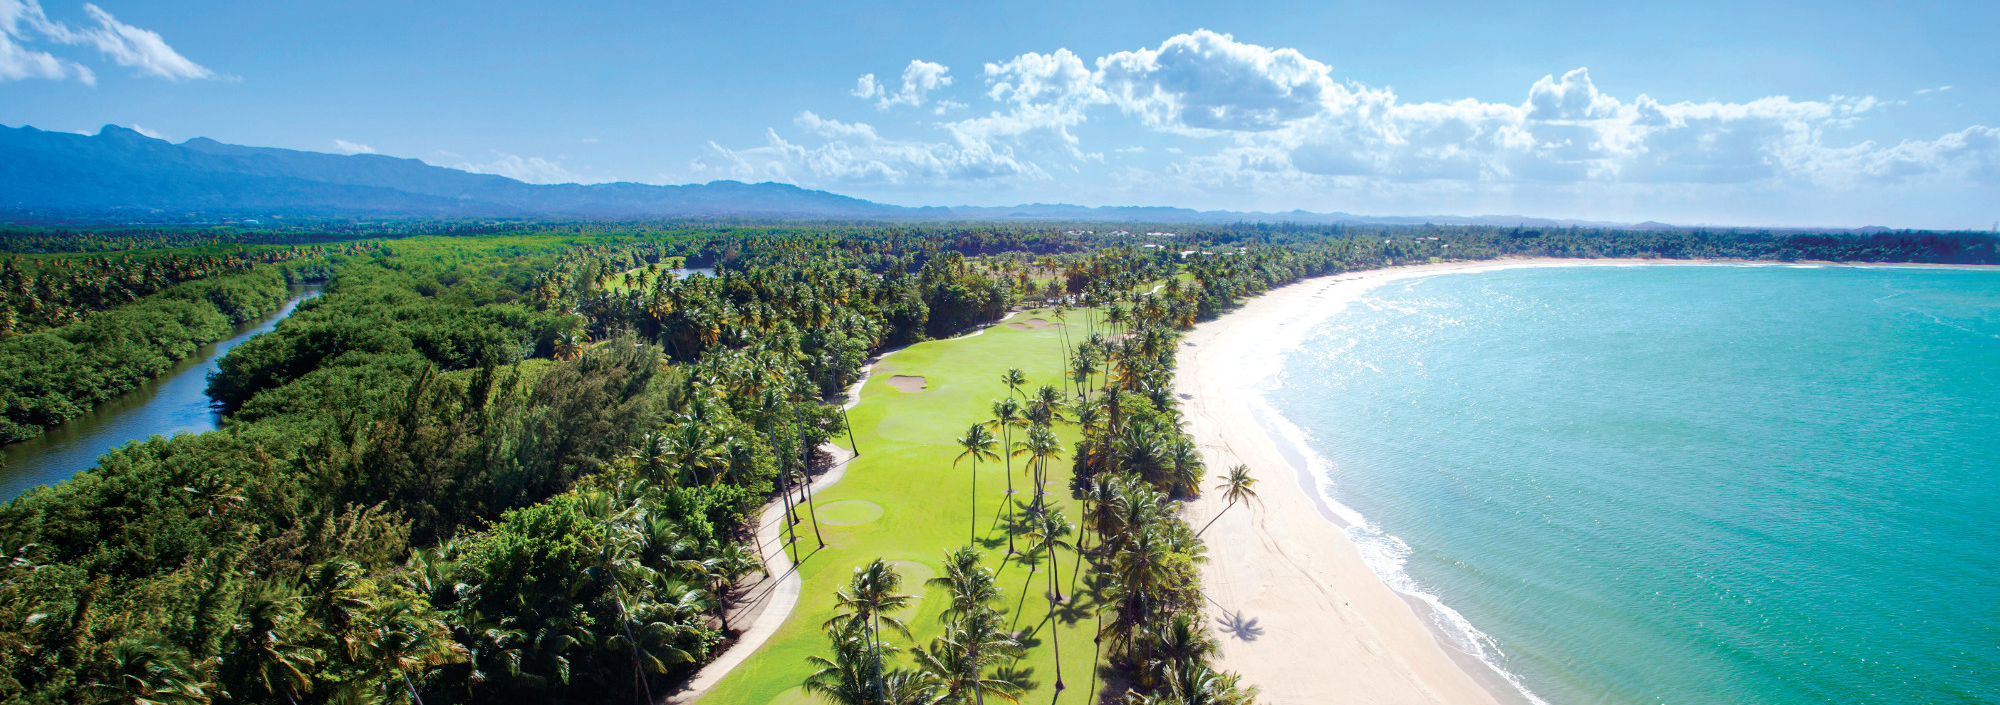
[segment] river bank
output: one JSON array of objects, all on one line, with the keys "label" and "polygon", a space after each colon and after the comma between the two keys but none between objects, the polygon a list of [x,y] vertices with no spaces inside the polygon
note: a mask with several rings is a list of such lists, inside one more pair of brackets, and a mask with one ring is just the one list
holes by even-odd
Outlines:
[{"label": "river bank", "polygon": [[158,435],[205,432],[218,428],[219,420],[206,393],[208,375],[216,370],[220,359],[237,345],[272,329],[306,300],[318,296],[322,289],[316,285],[295,285],[290,300],[273,313],[239,327],[231,337],[202,346],[161,375],[128,392],[97,405],[83,415],[48,429],[39,437],[0,447],[6,466],[0,470],[0,496],[10,500],[36,486],[57,483],[96,465],[99,456],[125,443]]}]

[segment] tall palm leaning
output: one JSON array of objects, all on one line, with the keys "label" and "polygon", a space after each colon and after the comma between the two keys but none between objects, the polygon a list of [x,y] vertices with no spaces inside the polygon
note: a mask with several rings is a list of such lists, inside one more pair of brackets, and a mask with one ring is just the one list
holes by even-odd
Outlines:
[{"label": "tall palm leaning", "polygon": [[1060,591],[1059,561],[1055,551],[1059,548],[1076,550],[1066,539],[1074,532],[1074,527],[1059,509],[1050,508],[1035,515],[1029,534],[1037,542],[1033,550],[1047,552],[1051,569],[1048,582],[1050,591],[1047,619],[1050,626],[1050,637],[1056,661],[1056,680],[1055,687],[1058,693],[1065,688],[1062,675],[1059,636],[1056,621],[1055,607],[1065,600]]},{"label": "tall palm leaning", "polygon": [[1196,533],[1197,538],[1227,511],[1239,502],[1247,502],[1259,499],[1253,487],[1258,481],[1250,475],[1249,468],[1242,463],[1232,468],[1227,476],[1217,476],[1224,481],[1214,488],[1223,491],[1223,496],[1227,501],[1225,508],[1219,512]]},{"label": "tall palm leaning", "polygon": [[977,543],[977,514],[976,509],[977,485],[977,465],[982,461],[997,461],[1001,459],[995,451],[995,439],[985,425],[974,423],[968,430],[966,435],[956,439],[963,452],[954,461],[953,467],[968,458],[972,459],[972,476],[970,541]]},{"label": "tall palm leaning", "polygon": [[[985,424],[989,428],[997,428],[1002,433],[1002,443],[1000,451],[1005,457],[1007,465],[1008,498],[1015,494],[1012,480],[1011,459],[1019,454],[1015,451],[1016,445],[1011,439],[1012,429],[1026,427],[1027,421],[1022,415],[1023,408],[1019,401],[1011,396],[994,402],[991,409],[994,415],[993,419]],[[1009,505],[1009,526],[1013,526],[1014,518],[1011,501]],[[1012,533],[1010,530],[1008,555],[1015,553],[1012,541]]]}]

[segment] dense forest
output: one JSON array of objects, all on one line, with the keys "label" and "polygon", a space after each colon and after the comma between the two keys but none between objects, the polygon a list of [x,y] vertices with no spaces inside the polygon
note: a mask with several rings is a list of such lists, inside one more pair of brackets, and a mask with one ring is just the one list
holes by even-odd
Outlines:
[{"label": "dense forest", "polygon": [[[209,391],[228,413],[222,431],[131,442],[68,482],[27,492],[0,511],[0,699],[32,703],[597,702],[665,692],[712,657],[732,632],[724,609],[740,579],[760,569],[745,528],[762,506],[828,466],[820,445],[846,430],[834,398],[857,380],[868,357],[899,345],[962,333],[1021,305],[1059,305],[1078,318],[1068,382],[1028,394],[1014,438],[1062,423],[1080,432],[1064,478],[1086,515],[1039,512],[1027,541],[1074,541],[1107,605],[1102,634],[1128,703],[1235,703],[1252,696],[1209,664],[1215,647],[1200,618],[1200,533],[1180,521],[1173,501],[1203,492],[1203,468],[1170,393],[1178,332],[1255,294],[1305,277],[1397,264],[1507,256],[1710,257],[2000,263],[1995,237],[1983,234],[1795,235],[1462,228],[1184,227],[1176,234],[1089,233],[1065,226],[746,223],[435,223],[287,231],[253,257],[202,263],[215,271],[170,282],[194,260],[144,255],[143,243],[243,248],[241,234],[95,230],[95,252],[130,250],[132,254],[6,264],[9,304],[55,290],[77,316],[0,340],[0,436],[23,439],[162,370],[176,356],[285,300],[287,282],[324,278],[325,293],[225,357]],[[904,670],[864,656],[887,643],[871,617],[898,591],[883,571],[853,589],[876,596],[833,628],[819,692],[840,702],[881,702],[890,678],[920,702],[970,702],[1008,687],[986,676],[1015,647],[991,626],[976,558],[954,575],[953,643],[916,647],[932,660]],[[1062,470],[1044,438],[1039,473]],[[681,265],[717,268],[715,276],[684,276]]]}]

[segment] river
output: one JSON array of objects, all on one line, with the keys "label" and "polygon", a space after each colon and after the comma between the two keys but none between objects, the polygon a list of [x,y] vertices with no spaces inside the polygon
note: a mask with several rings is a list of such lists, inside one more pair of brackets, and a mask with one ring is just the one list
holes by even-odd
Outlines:
[{"label": "river", "polygon": [[49,429],[41,437],[1,447],[6,463],[0,470],[0,498],[11,499],[38,485],[55,484],[96,465],[97,459],[111,449],[155,435],[204,432],[218,428],[220,419],[206,393],[208,374],[218,369],[218,361],[233,347],[261,333],[271,330],[303,301],[320,294],[320,286],[294,286],[292,299],[276,312],[254,323],[247,323],[231,338],[204,346],[161,375],[124,394],[98,405],[84,415]]}]

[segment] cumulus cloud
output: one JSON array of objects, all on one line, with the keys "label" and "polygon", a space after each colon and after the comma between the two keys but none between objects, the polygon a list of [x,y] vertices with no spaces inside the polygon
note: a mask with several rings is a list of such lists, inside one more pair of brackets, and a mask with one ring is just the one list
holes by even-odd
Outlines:
[{"label": "cumulus cloud", "polygon": [[877,80],[873,73],[865,74],[858,78],[855,88],[849,94],[864,99],[874,99],[879,109],[886,110],[897,105],[922,106],[931,91],[951,85],[952,77],[948,75],[949,68],[940,64],[913,59],[902,73],[900,90],[891,91],[888,85]]},{"label": "cumulus cloud", "polygon": [[[1160,148],[1170,161],[1148,172],[1122,166],[1119,178],[1133,184],[1177,183],[1254,189],[1282,183],[1322,189],[1394,184],[1441,193],[1469,187],[1565,188],[1586,184],[1672,188],[1753,184],[1834,190],[1925,179],[2000,185],[2000,131],[1980,125],[1931,139],[1911,138],[1889,145],[1841,138],[1851,127],[1896,103],[1845,95],[1810,101],[1774,96],[1743,102],[1663,102],[1643,93],[1627,98],[1602,89],[1586,67],[1524,80],[1519,102],[1456,101],[1404,102],[1392,89],[1336,78],[1331,64],[1293,49],[1258,45],[1200,29],[1145,47],[1087,59],[1067,49],[1027,53],[983,65],[985,114],[932,123],[851,124],[804,111],[792,125],[800,134],[789,139],[770,129],[762,146],[733,150],[714,144],[711,157],[696,160],[697,171],[802,181],[897,184],[1051,179],[1128,147],[1114,143],[1087,150],[1077,131],[1086,122],[1122,119],[1171,143]],[[852,93],[883,107],[924,104],[928,91],[950,83],[944,66],[913,60],[895,91],[871,74],[860,77]],[[913,130],[934,135],[929,139],[899,138]]]},{"label": "cumulus cloud", "polygon": [[508,153],[495,151],[495,160],[484,163],[460,163],[452,166],[463,171],[498,175],[533,184],[585,183],[584,177],[563,167],[560,163],[537,157],[523,157]]},{"label": "cumulus cloud", "polygon": [[368,145],[339,139],[333,139],[334,149],[337,153],[348,155],[361,154],[373,154],[377,151]]},{"label": "cumulus cloud", "polygon": [[91,46],[119,65],[135,69],[138,74],[172,80],[221,78],[218,74],[188,59],[169,46],[158,33],[121,22],[108,12],[93,4],[83,4],[83,10],[97,26],[78,29],[49,19],[38,0],[0,0],[0,81],[38,78],[56,80],[75,79],[86,84],[95,84],[95,73],[83,65],[25,45],[45,41],[65,45]]}]

